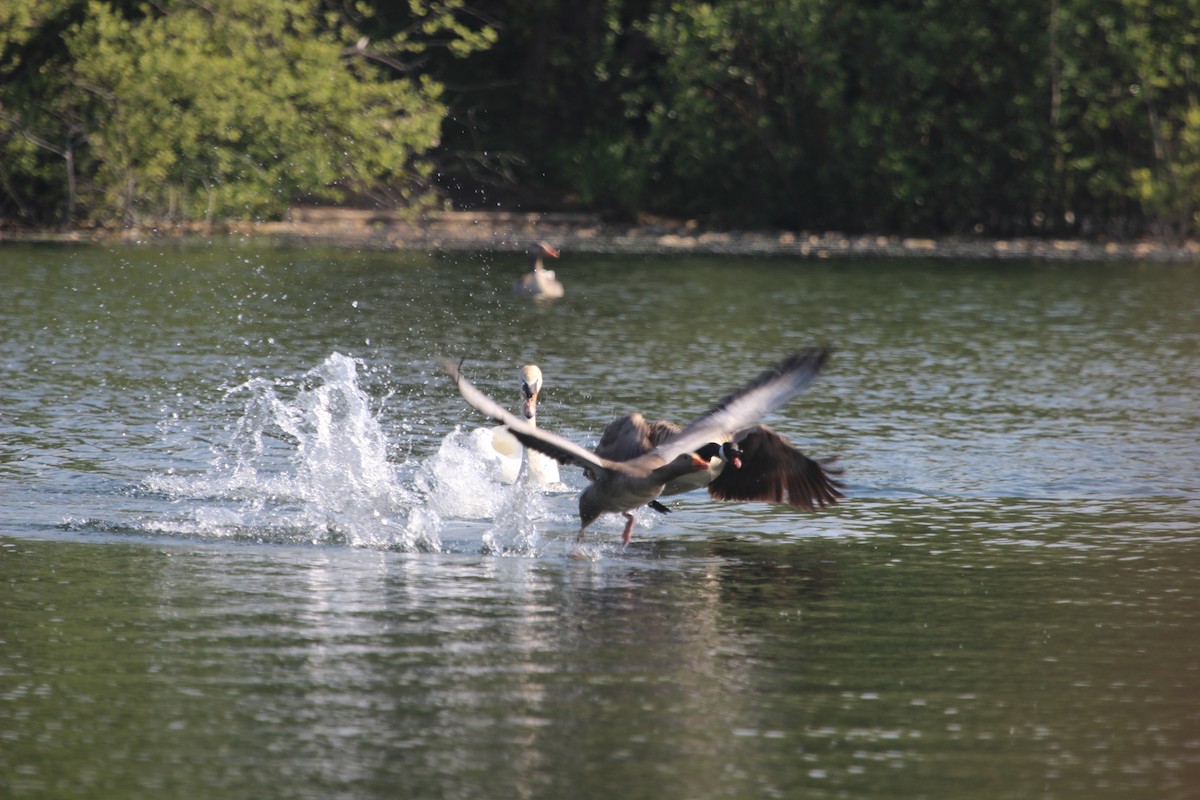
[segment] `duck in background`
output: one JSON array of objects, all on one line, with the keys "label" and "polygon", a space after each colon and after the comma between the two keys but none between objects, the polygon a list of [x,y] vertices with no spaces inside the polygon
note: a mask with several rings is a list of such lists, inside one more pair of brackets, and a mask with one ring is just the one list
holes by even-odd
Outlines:
[{"label": "duck in background", "polygon": [[529,264],[531,270],[512,285],[514,294],[519,297],[535,299],[556,299],[564,296],[564,286],[556,279],[554,271],[545,269],[543,262],[544,257],[559,258],[559,251],[545,242],[538,242],[529,250]]}]

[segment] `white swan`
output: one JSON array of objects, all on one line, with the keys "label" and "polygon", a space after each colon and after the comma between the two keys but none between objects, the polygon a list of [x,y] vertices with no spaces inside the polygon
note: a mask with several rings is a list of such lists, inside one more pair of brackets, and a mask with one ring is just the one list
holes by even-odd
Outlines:
[{"label": "white swan", "polygon": [[[551,458],[538,452],[524,448],[504,425],[471,430],[470,436],[476,450],[485,461],[493,465],[495,477],[503,483],[512,484],[523,478],[527,484],[540,487],[556,485],[560,483],[558,464]],[[543,384],[541,369],[535,365],[525,365],[520,369],[519,380],[522,397],[522,416],[531,425],[536,427],[537,400]]]}]

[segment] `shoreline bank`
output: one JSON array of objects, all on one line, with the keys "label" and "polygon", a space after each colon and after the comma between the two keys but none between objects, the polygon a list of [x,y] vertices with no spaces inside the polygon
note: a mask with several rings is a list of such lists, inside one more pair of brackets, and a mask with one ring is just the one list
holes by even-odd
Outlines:
[{"label": "shoreline bank", "polygon": [[336,208],[294,208],[285,221],[260,223],[244,222],[142,229],[0,230],[0,242],[82,243],[210,240],[215,237],[248,237],[293,246],[320,245],[366,250],[410,250],[434,252],[524,251],[531,242],[544,239],[568,252],[643,255],[688,254],[836,259],[851,258],[906,258],[980,260],[1121,261],[1200,263],[1200,241],[1173,242],[1155,241],[1118,242],[1077,239],[989,239],[970,237],[928,238],[787,231],[732,231],[705,229],[692,222],[653,219],[636,225],[611,224],[588,214],[484,212],[436,212],[413,220],[392,212]]}]

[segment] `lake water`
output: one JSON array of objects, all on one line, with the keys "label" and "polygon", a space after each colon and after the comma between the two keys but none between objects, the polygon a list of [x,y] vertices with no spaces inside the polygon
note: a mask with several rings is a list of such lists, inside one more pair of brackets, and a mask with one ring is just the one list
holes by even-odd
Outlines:
[{"label": "lake water", "polygon": [[[1195,266],[600,257],[568,253],[555,264],[568,297],[545,307],[510,298],[522,258],[277,249],[252,244],[179,247],[157,244],[124,247],[6,246],[0,249],[0,788],[3,798],[548,798],[791,797],[1190,798],[1200,792],[1200,276]],[[539,423],[590,445],[609,418],[632,409],[683,422],[790,350],[816,343],[837,348],[826,371],[806,394],[767,421],[815,456],[840,456],[849,489],[841,506],[815,514],[685,495],[665,517],[642,510],[630,546],[620,547],[621,518],[605,516],[577,550],[575,504],[583,476],[563,468],[564,488],[547,492],[496,483],[470,449],[470,430],[483,425],[434,365],[449,356],[484,390],[517,408],[516,369],[536,361],[547,376]]]}]

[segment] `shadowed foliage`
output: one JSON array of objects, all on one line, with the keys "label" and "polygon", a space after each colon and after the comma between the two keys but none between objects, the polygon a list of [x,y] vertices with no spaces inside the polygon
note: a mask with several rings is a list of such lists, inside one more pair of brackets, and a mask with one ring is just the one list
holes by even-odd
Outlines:
[{"label": "shadowed foliage", "polygon": [[337,0],[123,2],[119,0],[11,0],[0,9],[0,216],[36,222],[94,220],[107,223],[278,217],[290,203],[345,201],[395,207],[442,201],[464,208],[592,211],[623,220],[645,215],[687,216],[711,225],[942,234],[1185,235],[1195,232],[1200,201],[1200,104],[1196,95],[1200,0],[1164,4],[1135,0],[956,3],[940,0],[887,3],[814,0],[679,2],[675,0],[462,0],[342,3]]}]

